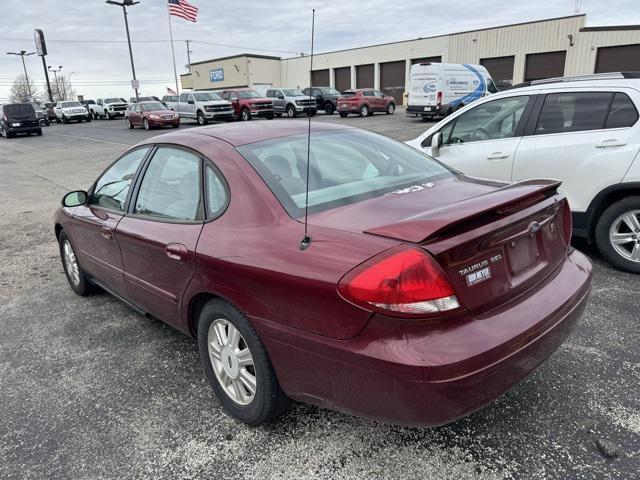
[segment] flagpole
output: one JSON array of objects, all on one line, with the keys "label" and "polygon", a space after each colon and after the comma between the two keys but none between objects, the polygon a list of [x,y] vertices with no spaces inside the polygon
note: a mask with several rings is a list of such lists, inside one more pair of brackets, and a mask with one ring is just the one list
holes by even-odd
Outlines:
[{"label": "flagpole", "polygon": [[167,11],[168,15],[169,25],[171,44],[173,63],[174,74],[176,89],[176,95],[180,94],[179,90],[177,73],[175,57],[175,53],[173,36],[172,31],[172,25],[170,11],[169,7],[169,3],[167,1]]}]

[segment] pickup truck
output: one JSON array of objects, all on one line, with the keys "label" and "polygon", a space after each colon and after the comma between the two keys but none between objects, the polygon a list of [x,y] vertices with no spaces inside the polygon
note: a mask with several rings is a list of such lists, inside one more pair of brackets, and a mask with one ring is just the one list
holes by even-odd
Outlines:
[{"label": "pickup truck", "polygon": [[92,117],[95,119],[101,118],[109,120],[118,117],[124,117],[128,106],[127,102],[123,98],[115,98],[98,99],[95,104],[89,105]]},{"label": "pickup truck", "polygon": [[247,88],[238,88],[240,89],[224,90],[221,95],[223,99],[230,101],[234,111],[234,118],[246,121],[250,120],[254,117],[262,117],[271,120],[275,117],[273,102],[271,99],[262,97],[257,91]]},{"label": "pickup truck", "polygon": [[314,97],[305,96],[299,89],[293,89],[279,88],[277,89],[271,89],[267,90],[266,97],[272,100],[275,114],[279,117],[284,113],[287,117],[292,118],[299,114],[303,113],[313,117],[317,111],[316,101]]},{"label": "pickup truck", "polygon": [[318,110],[323,110],[326,115],[331,115],[337,110],[337,99],[340,94],[339,91],[332,87],[308,87],[303,90],[304,95],[308,96],[310,95],[315,97]]},{"label": "pickup truck", "polygon": [[76,121],[79,123],[83,121],[91,122],[91,114],[79,101],[62,101],[57,103],[54,109],[56,116],[56,122],[68,123],[71,121]]},{"label": "pickup truck", "polygon": [[198,92],[185,92],[181,93],[175,108],[180,117],[196,119],[199,125],[205,125],[210,121],[214,121],[221,120],[228,121],[233,119],[233,108],[230,102],[221,99],[216,92],[200,91]]},{"label": "pickup truck", "polygon": [[176,111],[177,111],[177,104],[179,99],[179,95],[166,95],[162,97],[161,102],[170,109]]}]

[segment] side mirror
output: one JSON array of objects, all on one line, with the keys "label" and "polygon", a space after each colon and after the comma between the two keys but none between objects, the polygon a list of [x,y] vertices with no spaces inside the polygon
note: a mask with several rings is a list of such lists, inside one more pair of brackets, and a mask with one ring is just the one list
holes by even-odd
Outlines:
[{"label": "side mirror", "polygon": [[88,199],[88,195],[86,191],[80,190],[72,191],[63,196],[62,205],[66,207],[74,207],[86,204]]},{"label": "side mirror", "polygon": [[191,100],[191,99],[186,102],[190,105],[191,105],[195,104],[194,100]]},{"label": "side mirror", "polygon": [[438,155],[440,147],[442,146],[442,134],[441,132],[437,132],[432,136],[431,143],[432,154],[435,156]]},{"label": "side mirror", "polygon": [[285,99],[284,95],[278,95],[278,99],[280,100],[284,100]]}]

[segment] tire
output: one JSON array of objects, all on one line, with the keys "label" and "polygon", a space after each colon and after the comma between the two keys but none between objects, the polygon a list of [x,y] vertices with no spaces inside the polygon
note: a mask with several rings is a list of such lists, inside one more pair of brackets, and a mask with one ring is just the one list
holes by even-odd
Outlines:
[{"label": "tire", "polygon": [[272,113],[270,114],[265,115],[265,118],[268,120],[273,120],[275,117],[276,116]]},{"label": "tire", "polygon": [[36,135],[41,136],[42,136],[43,132],[41,128],[35,131]]},{"label": "tire", "polygon": [[316,110],[309,110],[307,113],[308,116],[313,117],[316,115]]},{"label": "tire", "polygon": [[103,118],[106,120],[111,120],[112,118],[109,113],[105,112]]},{"label": "tire", "polygon": [[173,124],[172,127],[173,128],[179,128],[180,124],[178,122],[177,124]]},{"label": "tire", "polygon": [[396,107],[395,103],[391,102],[387,105],[386,110],[386,114],[389,115],[393,114],[395,111]]},{"label": "tire", "polygon": [[64,124],[68,124],[69,123],[69,119],[65,116],[64,117],[63,115],[62,120]]},{"label": "tire", "polygon": [[198,111],[197,114],[196,119],[198,124],[202,126],[206,125],[208,124],[208,120],[202,111]]},{"label": "tire", "polygon": [[326,115],[331,115],[333,114],[335,109],[333,103],[329,102],[326,102],[324,106],[324,111]]},{"label": "tire", "polygon": [[348,115],[348,113],[346,112],[340,112],[339,114],[341,118],[346,118]]},{"label": "tire", "polygon": [[98,116],[96,112],[94,111],[91,112],[91,113],[94,120],[97,120],[98,118]]},{"label": "tire", "polygon": [[125,124],[128,129],[133,129],[134,127],[134,125],[130,122],[129,118],[125,118]]},{"label": "tire", "polygon": [[240,115],[240,119],[243,121],[249,121],[252,119],[250,111],[246,108],[242,108]]},{"label": "tire", "polygon": [[361,117],[365,117],[369,116],[369,107],[366,105],[362,105],[359,110],[359,116]]},{"label": "tire", "polygon": [[[263,344],[253,327],[241,312],[225,301],[218,299],[209,301],[203,308],[198,319],[197,333],[199,352],[205,373],[216,396],[230,415],[242,422],[254,426],[270,422],[285,412],[288,404],[288,399],[280,387],[276,375]],[[235,347],[231,347],[226,344],[231,327],[240,335]],[[239,350],[250,355],[244,360],[252,363],[244,367],[240,366],[234,353]],[[246,385],[256,385],[252,392]],[[222,381],[229,382],[227,387],[222,386]],[[242,383],[241,378],[250,380]],[[233,388],[235,382],[239,388]]]},{"label": "tire", "polygon": [[[628,196],[614,203],[601,214],[596,224],[595,233],[596,244],[599,250],[606,260],[616,267],[627,272],[640,273],[640,196]],[[612,231],[622,235],[630,241],[615,247],[612,243],[611,235]],[[635,217],[635,226],[621,220],[624,214],[629,214]],[[627,256],[620,252],[628,252]]]},{"label": "tire", "polygon": [[293,118],[295,117],[297,113],[295,107],[292,105],[288,105],[286,108],[285,112],[288,118]]},{"label": "tire", "polygon": [[92,117],[91,116],[87,116],[89,117],[86,117],[86,122],[88,123],[92,121]]},{"label": "tire", "polygon": [[143,126],[145,130],[150,130],[151,128],[151,127],[147,119],[145,117],[143,120]]},{"label": "tire", "polygon": [[[85,296],[88,295],[94,291],[94,287],[89,281],[81,267],[75,255],[75,251],[64,230],[62,230],[58,236],[59,249],[64,271],[70,286],[74,292],[81,296]],[[75,260],[75,264],[77,271],[73,269],[72,263],[69,266],[67,262],[71,260],[71,258],[67,258],[65,253],[67,243]]]},{"label": "tire", "polygon": [[276,113],[276,115],[275,113],[276,117],[280,118],[281,116],[282,118],[282,113]]}]

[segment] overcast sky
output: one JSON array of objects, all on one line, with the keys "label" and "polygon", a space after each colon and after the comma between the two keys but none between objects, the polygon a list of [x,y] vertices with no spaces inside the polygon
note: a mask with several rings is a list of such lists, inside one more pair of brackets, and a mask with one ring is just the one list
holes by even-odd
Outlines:
[{"label": "overcast sky", "polygon": [[[229,45],[234,47],[191,43],[192,62],[245,52],[290,57],[299,52],[308,52],[311,9],[316,8],[316,52],[320,52],[434,35],[574,14],[575,0],[494,0],[490,2],[474,0],[340,0],[274,0],[268,1],[190,0],[201,10],[197,24],[173,16],[173,26],[178,74],[185,72],[186,50],[185,39]],[[34,50],[33,29],[44,29],[49,53],[47,63],[54,66],[63,65],[63,72],[70,73],[77,93],[90,98],[133,95],[130,85],[122,84],[132,79],[121,8],[105,4],[104,0],[2,0],[2,20],[0,24],[0,101],[7,97],[15,76],[22,72],[21,58],[4,54],[8,51]],[[139,4],[129,9],[129,19],[137,76],[143,83],[140,94],[161,96],[174,83],[166,4],[166,0],[140,0]],[[640,0],[581,0],[581,13],[586,13],[588,26],[640,23]],[[41,59],[35,55],[26,58],[29,73],[44,91],[44,77]],[[159,40],[165,43],[142,43],[150,40]]]}]

